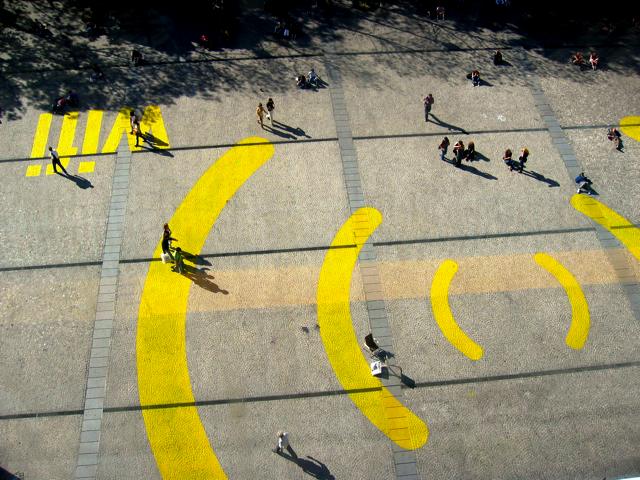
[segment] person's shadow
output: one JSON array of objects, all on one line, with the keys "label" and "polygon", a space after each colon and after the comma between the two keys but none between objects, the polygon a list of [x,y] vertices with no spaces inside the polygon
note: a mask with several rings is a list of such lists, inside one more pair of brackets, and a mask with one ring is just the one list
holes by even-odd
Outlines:
[{"label": "person's shadow", "polygon": [[312,477],[322,480],[335,480],[335,477],[331,473],[326,465],[322,462],[309,455],[305,458],[279,453],[282,457],[297,464],[301,468],[303,472]]},{"label": "person's shadow", "polygon": [[523,169],[520,173],[526,176],[528,176],[537,180],[548,184],[549,188],[555,187],[559,187],[560,185],[558,182],[539,173],[534,171]]},{"label": "person's shadow", "polygon": [[189,279],[198,286],[213,293],[221,293],[224,295],[229,295],[228,291],[220,288],[217,284],[212,281],[215,277],[207,273],[209,269],[205,268],[199,269],[195,267],[185,264],[183,270],[182,275]]},{"label": "person's shadow", "polygon": [[497,177],[485,172],[483,172],[472,166],[464,163],[460,163],[460,165],[456,165],[455,159],[448,160],[446,157],[444,161],[453,165],[457,168],[461,170],[465,171],[489,180],[497,180]]},{"label": "person's shadow", "polygon": [[312,138],[311,136],[307,135],[305,131],[299,127],[292,127],[276,120],[273,120],[273,125],[287,132],[295,137],[299,137]]},{"label": "person's shadow", "polygon": [[432,123],[442,126],[452,131],[458,131],[464,134],[468,133],[462,128],[445,122],[441,120],[435,115],[431,113],[430,116],[432,119]]},{"label": "person's shadow", "polygon": [[72,175],[68,173],[64,174],[64,173],[57,172],[57,174],[62,176],[74,182],[79,188],[83,189],[94,188],[91,182],[87,179],[78,175]]}]

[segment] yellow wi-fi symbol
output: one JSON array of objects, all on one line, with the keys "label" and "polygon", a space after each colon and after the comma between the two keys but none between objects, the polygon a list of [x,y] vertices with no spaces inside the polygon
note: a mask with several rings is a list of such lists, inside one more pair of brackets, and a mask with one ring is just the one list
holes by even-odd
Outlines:
[{"label": "yellow wi-fi symbol", "polygon": [[[151,262],[140,301],[136,341],[136,355],[140,403],[149,441],[161,475],[166,479],[223,479],[227,478],[212,448],[195,406],[188,368],[186,350],[186,313],[191,280],[173,273],[159,262]],[[381,213],[372,208],[362,208],[355,212],[338,231],[332,243],[332,247],[356,244],[356,248],[329,248],[322,265],[317,290],[318,318],[322,341],[335,374],[353,402],[368,420],[398,445],[406,449],[418,449],[427,442],[428,430],[424,422],[398,401],[372,374],[356,339],[350,313],[350,291],[351,277],[360,249],[382,221]],[[221,157],[202,175],[176,210],[170,222],[174,230],[183,232],[181,243],[184,249],[197,255],[227,202],[252,175],[274,155],[274,147],[265,138],[251,137],[240,142]],[[448,304],[448,289],[457,269],[455,261],[444,261],[434,278],[431,295],[438,324],[452,343],[470,358],[478,360],[484,352],[456,324]],[[575,314],[566,341],[573,348],[581,348],[588,336],[588,308],[577,281],[559,262],[545,254],[537,254],[536,261],[554,275],[567,291]],[[598,202],[586,197],[574,196],[572,205],[610,230],[640,259],[640,233],[628,221]],[[158,243],[153,256],[160,256],[162,246]],[[159,408],[168,405],[176,408]]]}]

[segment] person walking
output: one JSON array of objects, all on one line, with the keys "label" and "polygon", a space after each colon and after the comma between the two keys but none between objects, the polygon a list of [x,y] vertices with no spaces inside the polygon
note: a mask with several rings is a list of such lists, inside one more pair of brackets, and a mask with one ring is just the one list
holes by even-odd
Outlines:
[{"label": "person walking", "polygon": [[134,146],[139,147],[139,143],[140,139],[145,140],[144,134],[143,134],[141,130],[139,122],[135,122],[133,128],[133,133],[135,134],[136,140],[136,145]]},{"label": "person walking", "polygon": [[439,148],[440,152],[440,157],[443,162],[445,159],[445,155],[447,154],[448,148],[450,144],[449,138],[445,136],[442,140],[438,148]]},{"label": "person walking", "polygon": [[136,115],[134,110],[131,110],[130,113],[130,122],[131,130],[130,134],[133,135],[134,133],[134,127],[138,122]]},{"label": "person walking", "polygon": [[434,98],[433,96],[430,92],[423,100],[425,115],[425,122],[428,122],[428,116],[434,103]]},{"label": "person walking", "polygon": [[262,129],[264,129],[264,125],[263,123],[265,112],[265,110],[261,102],[259,104],[256,110],[257,119],[257,123],[259,123],[260,124]]},{"label": "person walking", "polygon": [[266,114],[267,118],[269,119],[272,126],[273,126],[273,114],[275,107],[275,106],[274,102],[272,98],[269,98],[266,104],[267,113]]},{"label": "person walking", "polygon": [[524,169],[526,163],[528,159],[529,153],[528,149],[523,147],[520,152],[519,159],[518,157],[519,163],[516,168],[518,169],[519,173],[522,173]]},{"label": "person walking", "polygon": [[277,434],[277,445],[273,452],[280,454],[286,449],[292,457],[297,458],[297,455],[290,445],[289,440],[289,435],[287,432],[279,431]]},{"label": "person walking", "polygon": [[175,271],[181,274],[184,273],[184,255],[180,247],[177,247],[175,251]]},{"label": "person walking", "polygon": [[474,160],[475,158],[475,145],[473,141],[470,141],[464,154],[464,158],[465,160],[470,162]]},{"label": "person walking", "polygon": [[460,166],[461,164],[465,149],[464,144],[462,140],[459,140],[454,146],[452,151],[454,155],[455,159],[455,164],[456,166]]},{"label": "person walking", "polygon": [[506,149],[503,158],[505,165],[509,166],[511,172],[514,168],[513,166],[512,153],[511,149]]},{"label": "person walking", "polygon": [[60,160],[58,152],[55,150],[50,146],[49,147],[49,155],[51,159],[54,172],[54,173],[58,173],[57,168],[55,167],[59,166],[61,168],[65,175],[68,175],[68,173],[62,164]]},{"label": "person walking", "polygon": [[171,237],[171,231],[168,224],[166,222],[163,227],[163,236],[161,244],[162,249],[163,253],[168,254],[171,259],[175,259],[170,250],[171,246],[171,241],[178,239]]}]

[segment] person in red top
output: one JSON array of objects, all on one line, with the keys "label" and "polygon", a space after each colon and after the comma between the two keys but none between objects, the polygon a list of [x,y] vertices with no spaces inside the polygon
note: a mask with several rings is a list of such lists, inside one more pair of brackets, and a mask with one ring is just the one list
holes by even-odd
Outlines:
[{"label": "person in red top", "polygon": [[434,103],[434,98],[433,96],[430,92],[423,100],[425,116],[425,122],[428,122],[428,116],[431,110],[431,108]]},{"label": "person in red top", "polygon": [[438,147],[441,152],[441,160],[445,161],[445,156],[447,152],[448,148],[450,144],[449,138],[445,136]]}]

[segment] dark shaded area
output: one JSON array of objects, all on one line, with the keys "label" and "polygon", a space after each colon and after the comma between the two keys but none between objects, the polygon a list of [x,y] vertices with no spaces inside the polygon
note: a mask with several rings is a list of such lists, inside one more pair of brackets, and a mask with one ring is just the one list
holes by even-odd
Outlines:
[{"label": "dark shaded area", "polygon": [[[519,66],[519,48],[532,49],[554,63],[534,66],[537,74],[589,80],[589,72],[566,68],[572,49],[599,49],[602,69],[640,72],[640,59],[631,47],[636,44],[640,27],[640,2],[610,9],[587,7],[576,2],[511,1],[509,6],[497,6],[494,1],[447,0],[438,2],[426,0],[383,2],[368,0],[259,0],[188,0],[181,2],[60,0],[56,1],[0,0],[0,41],[4,47],[0,59],[0,104],[7,122],[19,117],[29,104],[41,110],[50,110],[53,100],[70,89],[78,92],[81,110],[97,108],[115,111],[124,104],[170,104],[180,96],[198,96],[215,101],[241,89],[258,92],[261,86],[274,94],[290,89],[293,76],[292,61],[298,60],[304,70],[316,63],[319,76],[323,76],[322,47],[348,38],[363,38],[362,45],[376,45],[370,50],[338,52],[344,61],[344,69],[370,87],[390,87],[384,74],[387,69],[408,78],[415,69],[428,68],[431,75],[447,79],[479,67],[484,81],[495,86],[522,81],[514,71]],[[497,47],[504,53],[504,66],[493,67],[492,56]],[[286,39],[275,29],[283,21],[296,34]],[[446,22],[435,20],[435,4],[446,6]],[[433,62],[432,52],[457,52]],[[131,56],[133,48],[143,56],[135,65]],[[104,73],[104,79],[91,80],[96,68]],[[375,70],[363,65],[362,59],[375,60]],[[462,61],[458,55],[469,51],[474,56]],[[254,59],[271,60],[256,67]]]},{"label": "dark shaded area", "polygon": [[21,474],[13,474],[1,467],[0,468],[0,480],[21,480],[22,477]]}]

